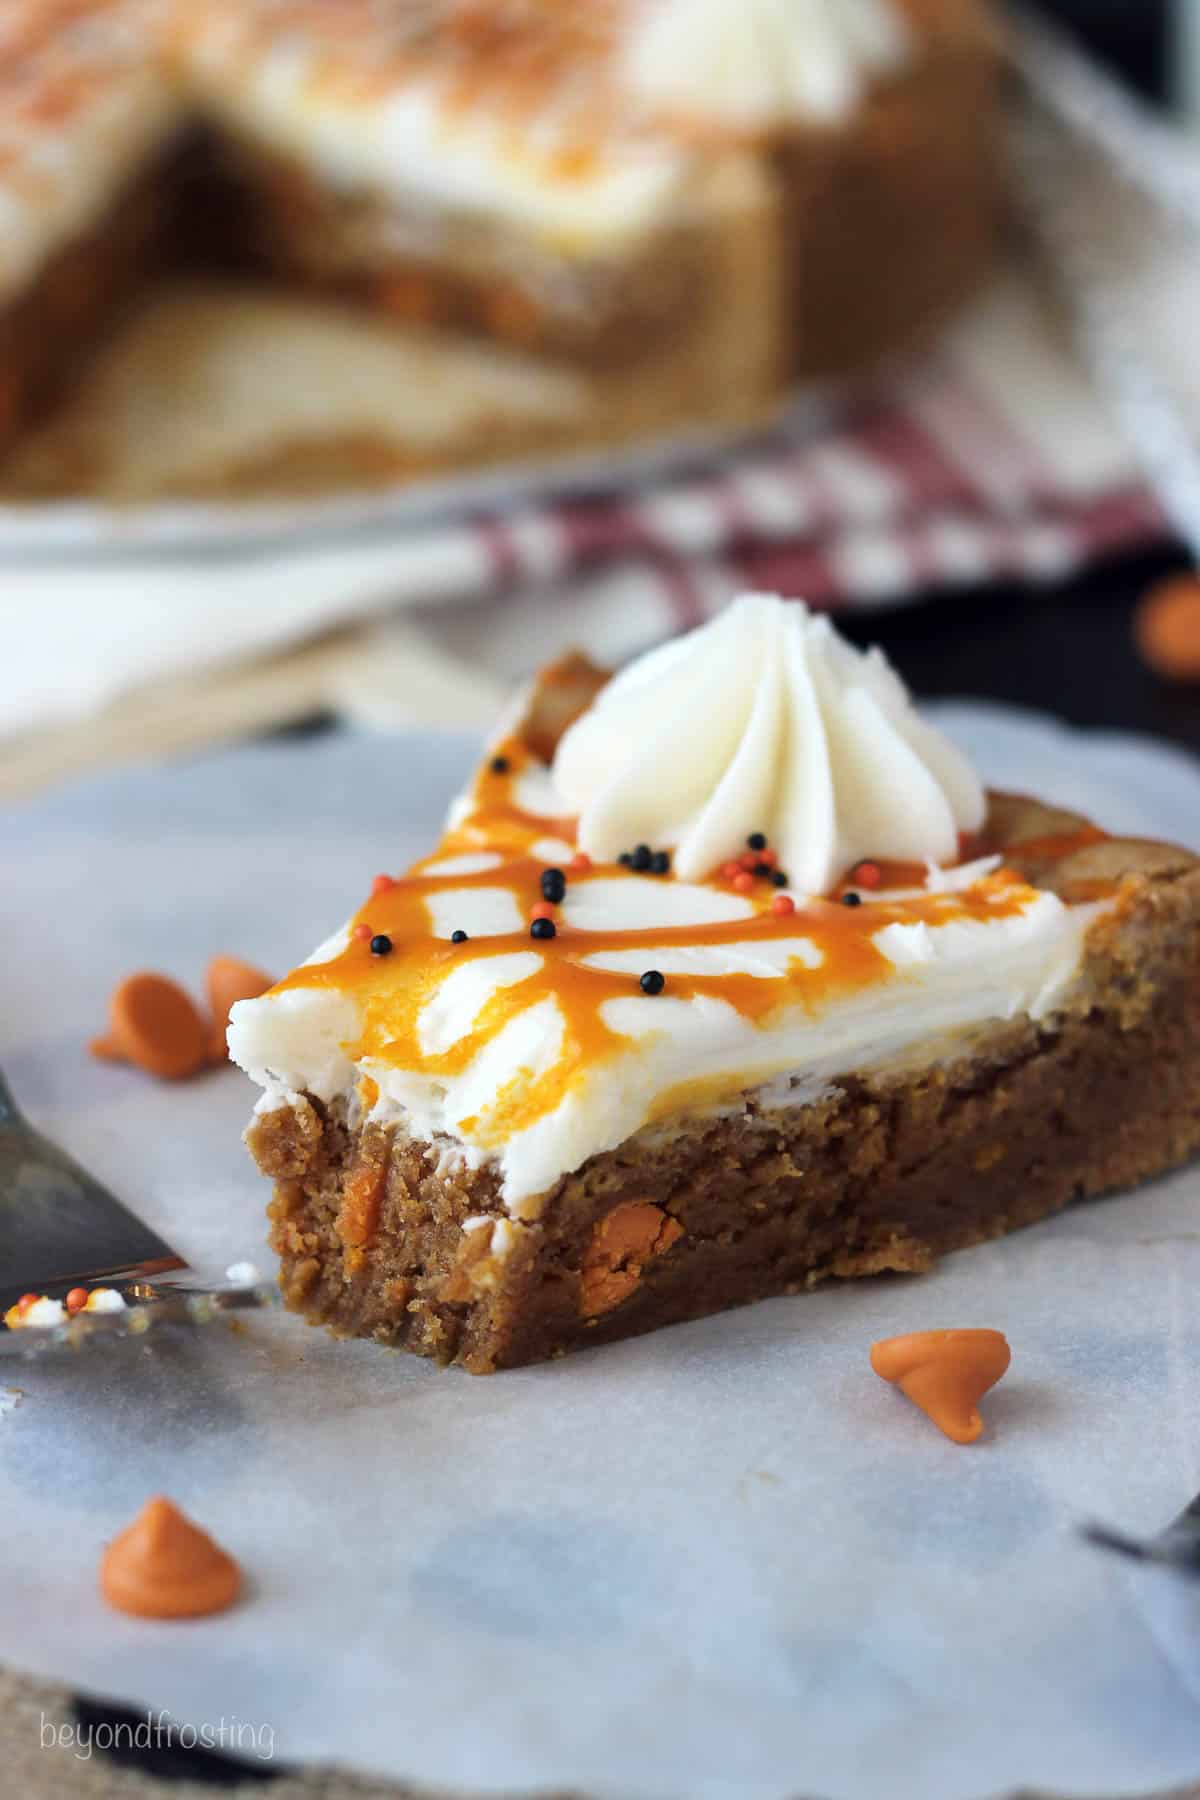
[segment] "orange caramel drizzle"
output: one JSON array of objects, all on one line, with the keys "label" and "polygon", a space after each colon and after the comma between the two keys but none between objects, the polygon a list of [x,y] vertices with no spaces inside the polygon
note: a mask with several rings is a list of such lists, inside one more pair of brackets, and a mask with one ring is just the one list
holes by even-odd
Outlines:
[{"label": "orange caramel drizzle", "polygon": [[1099,827],[1089,824],[1072,831],[1023,840],[1014,849],[1023,861],[1059,861],[1081,850],[1106,841],[1109,835]]},{"label": "orange caramel drizzle", "polygon": [[[815,1015],[834,1000],[906,978],[872,942],[885,925],[997,919],[1021,913],[1036,893],[1012,868],[999,868],[958,893],[867,899],[857,908],[826,898],[799,898],[791,915],[771,912],[778,890],[763,878],[746,897],[755,914],[726,922],[609,931],[571,928],[556,909],[557,935],[532,940],[527,923],[512,933],[472,937],[459,945],[433,936],[425,898],[441,891],[504,887],[512,894],[525,921],[541,898],[540,877],[547,864],[530,852],[539,840],[575,841],[575,820],[548,818],[522,810],[515,794],[522,770],[537,763],[525,746],[514,738],[497,747],[508,771],[494,773],[488,760],[476,776],[466,817],[447,831],[437,849],[384,891],[373,895],[355,915],[348,944],[327,963],[301,965],[274,989],[325,988],[353,995],[362,1009],[362,1032],[347,1054],[436,1078],[460,1075],[511,1019],[545,999],[554,1000],[564,1024],[562,1050],[553,1066],[541,1075],[517,1074],[483,1114],[457,1123],[482,1145],[493,1146],[552,1111],[592,1068],[628,1048],[631,1041],[610,1027],[602,1017],[606,1001],[639,997],[648,1008],[663,1001],[640,993],[638,976],[586,966],[584,957],[637,947],[652,970],[657,949],[804,938],[816,946],[824,960],[814,969],[795,957],[777,978],[738,972],[718,975],[668,973],[665,994],[675,1000],[710,997],[733,1007],[746,1020],[765,1028],[782,1008],[800,1006]],[[420,1044],[419,1017],[448,974],[467,961],[532,950],[540,959],[536,972],[491,994],[466,1034],[442,1053],[426,1053]],[[429,868],[443,859],[486,852],[500,855],[501,865],[471,874],[431,874]],[[674,876],[638,876],[622,865],[597,865],[583,872],[565,871],[570,887],[598,878],[670,881]],[[882,889],[923,885],[925,866],[878,863]],[[352,928],[365,926],[392,939],[392,952],[380,958]],[[717,871],[702,885],[731,893],[730,880]]]}]

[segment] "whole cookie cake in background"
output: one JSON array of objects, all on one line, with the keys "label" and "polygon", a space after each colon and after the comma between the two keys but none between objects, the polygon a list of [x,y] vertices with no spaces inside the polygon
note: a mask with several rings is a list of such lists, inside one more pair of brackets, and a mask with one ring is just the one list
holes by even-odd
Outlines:
[{"label": "whole cookie cake in background", "polygon": [[235,496],[360,487],[562,449],[624,444],[686,428],[736,425],[769,417],[799,380],[860,369],[930,332],[975,286],[990,262],[1000,207],[997,107],[1000,48],[983,0],[500,0],[210,0],[15,0],[0,25],[0,498],[95,494]]}]

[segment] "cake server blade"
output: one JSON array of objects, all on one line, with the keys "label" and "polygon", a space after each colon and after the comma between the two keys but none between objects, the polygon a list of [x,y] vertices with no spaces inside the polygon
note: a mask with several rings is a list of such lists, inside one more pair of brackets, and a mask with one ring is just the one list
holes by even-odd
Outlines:
[{"label": "cake server blade", "polygon": [[140,1335],[159,1323],[198,1325],[232,1311],[275,1304],[276,1290],[260,1285],[190,1288],[163,1279],[188,1272],[188,1264],[169,1244],[134,1215],[110,1190],[24,1119],[0,1071],[0,1314],[28,1292],[60,1298],[74,1286],[116,1286],[128,1303],[125,1310],[109,1313],[82,1313],[60,1325],[0,1331],[0,1352],[26,1353],[58,1344],[77,1345],[88,1338]]},{"label": "cake server blade", "polygon": [[1167,1567],[1196,1580],[1200,1580],[1200,1496],[1197,1496],[1161,1533],[1146,1539],[1132,1537],[1099,1523],[1090,1523],[1081,1527],[1081,1534],[1092,1545],[1131,1560]]},{"label": "cake server blade", "polygon": [[0,1309],[6,1308],[27,1291],[45,1292],[71,1285],[151,1276],[187,1268],[185,1261],[95,1178],[31,1126],[18,1109],[4,1077],[0,1073]]}]

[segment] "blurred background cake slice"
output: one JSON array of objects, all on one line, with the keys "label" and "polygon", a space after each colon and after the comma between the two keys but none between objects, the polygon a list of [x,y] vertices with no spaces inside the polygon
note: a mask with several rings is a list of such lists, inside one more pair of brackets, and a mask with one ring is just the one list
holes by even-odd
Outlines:
[{"label": "blurred background cake slice", "polygon": [[182,109],[147,46],[149,17],[144,0],[5,0],[0,10],[0,450],[66,384],[114,306],[151,264],[172,204],[171,180]]}]

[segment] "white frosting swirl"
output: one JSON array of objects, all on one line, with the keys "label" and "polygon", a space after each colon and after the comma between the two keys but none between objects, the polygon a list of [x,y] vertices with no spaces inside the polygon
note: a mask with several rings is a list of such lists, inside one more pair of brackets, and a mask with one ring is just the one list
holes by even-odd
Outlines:
[{"label": "white frosting swirl", "polygon": [[909,50],[909,31],[891,0],[647,0],[643,21],[628,40],[625,61],[626,80],[639,99],[661,110],[743,130],[759,130],[799,120],[838,120],[851,112],[872,80],[902,65]]},{"label": "white frosting swirl", "polygon": [[800,603],[748,594],[707,625],[641,658],[609,683],[562,739],[553,764],[554,785],[579,820],[578,845],[597,861],[610,861],[641,840],[673,851],[674,872],[684,881],[698,880],[744,849],[749,832],[764,831],[796,890],[825,893],[852,864],[865,857],[938,862],[957,861],[958,833],[979,828],[986,812],[983,786],[958,750],[917,716],[907,691],[880,651],[858,652]]}]

